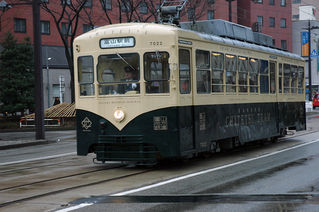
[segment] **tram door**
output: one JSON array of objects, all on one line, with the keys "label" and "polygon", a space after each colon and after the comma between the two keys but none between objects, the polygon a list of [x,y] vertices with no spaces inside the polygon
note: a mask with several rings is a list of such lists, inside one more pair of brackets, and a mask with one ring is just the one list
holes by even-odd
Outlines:
[{"label": "tram door", "polygon": [[194,124],[194,113],[193,102],[192,75],[193,71],[191,61],[191,49],[183,48],[179,48],[179,89],[180,95],[179,103],[180,101],[179,114],[179,124],[180,142],[180,146],[181,152],[192,150],[195,148],[194,129],[195,129]]},{"label": "tram door", "polygon": [[271,94],[275,94],[276,98],[276,103],[273,104],[273,109],[272,107],[273,114],[270,116],[274,116],[277,117],[276,120],[276,131],[279,132],[279,113],[278,94],[279,89],[277,83],[277,63],[273,61],[271,61],[269,62],[270,78],[270,92]]}]

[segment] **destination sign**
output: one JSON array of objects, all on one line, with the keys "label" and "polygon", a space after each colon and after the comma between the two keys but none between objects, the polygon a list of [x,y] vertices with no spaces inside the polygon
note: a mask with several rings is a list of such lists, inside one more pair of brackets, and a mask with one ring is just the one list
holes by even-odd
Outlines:
[{"label": "destination sign", "polygon": [[118,38],[109,38],[101,39],[100,42],[100,48],[104,49],[111,48],[119,48],[130,47],[134,47],[135,45],[135,41],[134,37],[120,37]]}]

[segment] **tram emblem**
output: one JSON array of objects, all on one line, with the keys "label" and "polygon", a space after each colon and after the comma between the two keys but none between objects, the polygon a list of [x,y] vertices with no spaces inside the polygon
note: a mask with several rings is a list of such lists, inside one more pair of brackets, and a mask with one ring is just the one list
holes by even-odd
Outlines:
[{"label": "tram emblem", "polygon": [[90,127],[91,129],[92,123],[89,119],[88,117],[85,117],[83,121],[81,122],[82,126],[83,129],[88,130]]}]

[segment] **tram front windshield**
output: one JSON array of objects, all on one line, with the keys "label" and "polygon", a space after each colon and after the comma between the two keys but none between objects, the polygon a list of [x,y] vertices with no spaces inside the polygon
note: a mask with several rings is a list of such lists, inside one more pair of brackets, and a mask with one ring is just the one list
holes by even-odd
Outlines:
[{"label": "tram front windshield", "polygon": [[107,95],[130,94],[140,94],[140,86],[139,82],[140,76],[139,55],[136,53],[118,54],[100,55],[98,58],[97,72],[97,76],[99,84],[99,95]]}]

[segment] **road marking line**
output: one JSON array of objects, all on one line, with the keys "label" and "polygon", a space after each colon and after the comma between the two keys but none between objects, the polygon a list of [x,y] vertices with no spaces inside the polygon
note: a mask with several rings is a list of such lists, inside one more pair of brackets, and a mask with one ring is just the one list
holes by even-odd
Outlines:
[{"label": "road marking line", "polygon": [[94,203],[82,203],[82,204],[74,206],[68,208],[62,209],[58,211],[55,212],[67,212],[78,209],[92,205]]},{"label": "road marking line", "polygon": [[76,155],[76,152],[70,152],[72,153],[68,153],[56,155],[42,157],[29,159],[24,160],[16,161],[1,163],[0,162],[0,166],[9,165],[20,163],[26,162],[30,162],[38,160],[50,159],[60,157],[72,155]]},{"label": "road marking line", "polygon": [[238,165],[249,162],[255,160],[271,156],[280,153],[294,149],[304,146],[314,143],[319,142],[319,139],[318,139],[307,143],[306,143],[288,148],[289,149],[285,149],[270,153],[257,157],[244,160],[233,163],[206,170],[182,176],[165,181],[157,183],[152,185],[146,186],[139,188],[117,193],[109,196],[122,196],[146,190],[164,185],[174,182],[182,180],[193,177],[212,172]]},{"label": "road marking line", "polygon": [[[257,157],[244,160],[218,167],[202,171],[195,173],[190,174],[175,178],[157,183],[152,185],[146,186],[139,188],[126,191],[110,195],[111,196],[122,196],[142,191],[157,187],[182,180],[196,176],[216,171],[238,165],[248,162],[250,162],[259,159],[264,158],[280,153],[291,150],[308,145],[318,142],[319,142],[319,139],[317,139],[310,142],[306,143],[305,143],[285,149],[270,153]],[[66,212],[77,209],[89,206],[93,204],[94,203],[88,204],[90,203],[86,203],[64,209],[62,209],[55,212]]]}]

